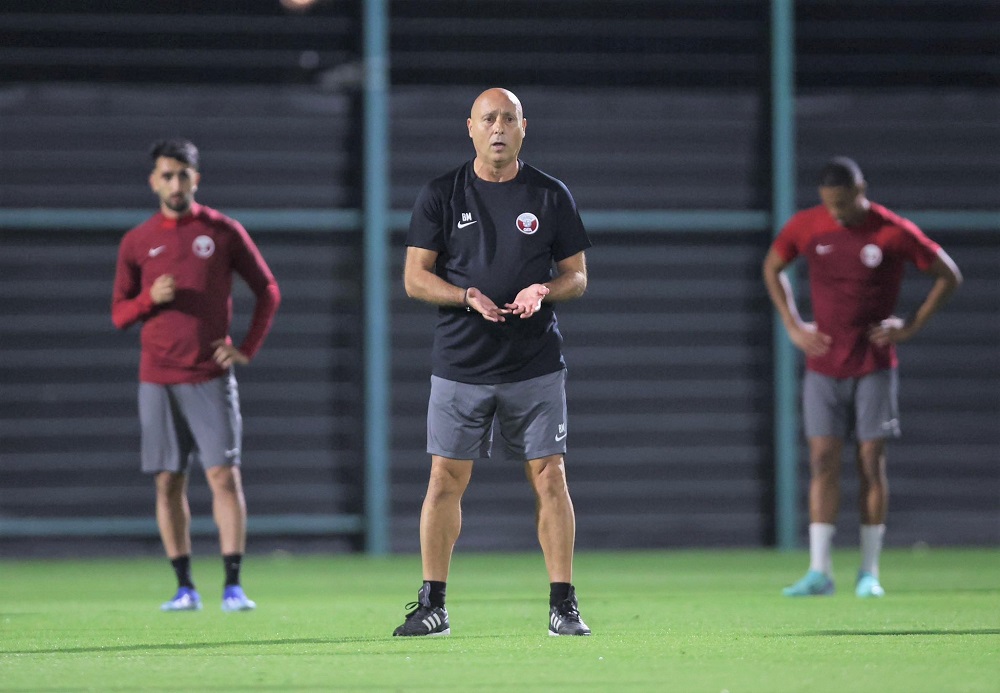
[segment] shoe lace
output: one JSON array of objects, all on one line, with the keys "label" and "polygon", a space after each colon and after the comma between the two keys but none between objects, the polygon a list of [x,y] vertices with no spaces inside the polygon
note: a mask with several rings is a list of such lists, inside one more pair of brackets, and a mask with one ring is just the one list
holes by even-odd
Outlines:
[{"label": "shoe lace", "polygon": [[406,615],[406,619],[409,619],[422,612],[430,612],[434,607],[424,605],[417,601],[408,603],[404,608],[409,611]]},{"label": "shoe lace", "polygon": [[577,605],[572,599],[567,599],[557,605],[557,611],[562,618],[567,621],[580,622],[580,617]]}]

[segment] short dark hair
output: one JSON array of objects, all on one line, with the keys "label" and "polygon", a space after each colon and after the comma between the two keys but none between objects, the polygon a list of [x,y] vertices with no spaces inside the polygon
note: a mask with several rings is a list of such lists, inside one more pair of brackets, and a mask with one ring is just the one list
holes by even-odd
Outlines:
[{"label": "short dark hair", "polygon": [[864,175],[856,162],[848,157],[838,156],[828,161],[821,171],[819,177],[819,187],[854,187],[864,182]]},{"label": "short dark hair", "polygon": [[171,158],[179,161],[199,171],[199,153],[197,148],[193,143],[188,140],[180,138],[173,139],[161,140],[154,143],[150,150],[150,156],[155,165],[158,158],[163,157]]}]

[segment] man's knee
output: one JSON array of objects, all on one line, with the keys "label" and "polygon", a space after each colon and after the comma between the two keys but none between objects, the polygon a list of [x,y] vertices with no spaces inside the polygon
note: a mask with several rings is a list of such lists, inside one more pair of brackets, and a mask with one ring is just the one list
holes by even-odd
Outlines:
[{"label": "man's knee", "polygon": [[184,494],[186,489],[187,476],[181,473],[169,472],[161,472],[155,476],[155,485],[158,497],[169,499],[175,499]]},{"label": "man's knee", "polygon": [[840,441],[831,437],[817,437],[809,440],[809,453],[810,469],[813,479],[827,480],[839,477],[843,447]]},{"label": "man's knee", "polygon": [[428,490],[428,495],[431,499],[444,498],[456,495],[462,496],[471,476],[471,461],[452,460],[435,456],[432,461]]},{"label": "man's knee", "polygon": [[229,465],[219,465],[206,469],[206,478],[213,493],[236,494],[240,492],[240,479],[237,467]]},{"label": "man's knee", "polygon": [[860,445],[858,451],[858,471],[861,478],[870,483],[880,483],[885,476],[886,468],[885,448],[884,441],[868,441]]},{"label": "man's knee", "polygon": [[530,461],[528,465],[528,473],[536,492],[540,499],[555,497],[564,497],[568,492],[564,460],[562,455],[555,455],[550,457]]}]

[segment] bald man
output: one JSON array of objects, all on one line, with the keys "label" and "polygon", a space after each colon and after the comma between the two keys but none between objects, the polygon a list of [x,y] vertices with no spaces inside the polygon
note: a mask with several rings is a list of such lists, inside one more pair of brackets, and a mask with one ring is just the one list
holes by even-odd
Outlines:
[{"label": "bald man", "polygon": [[470,479],[474,459],[490,458],[494,421],[510,458],[521,459],[537,500],[537,529],[550,584],[549,635],[589,635],[591,631],[581,619],[572,579],[575,517],[564,471],[568,432],[565,386],[566,368],[553,304],[581,297],[588,285],[584,251],[591,246],[573,199],[565,184],[518,159],[527,126],[519,99],[507,89],[491,88],[478,95],[466,124],[477,155],[474,159],[426,184],[416,200],[407,238],[404,282],[407,296],[437,306],[427,427],[427,451],[431,456],[430,478],[419,521],[423,584],[396,636],[437,636],[451,633],[445,595],[452,552],[461,529],[461,499]]}]

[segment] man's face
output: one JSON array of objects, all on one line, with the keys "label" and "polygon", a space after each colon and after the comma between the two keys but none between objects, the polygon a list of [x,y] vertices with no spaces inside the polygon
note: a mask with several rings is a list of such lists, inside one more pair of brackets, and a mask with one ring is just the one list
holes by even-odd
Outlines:
[{"label": "man's face", "polygon": [[199,179],[199,174],[197,170],[178,160],[167,157],[160,157],[156,160],[154,169],[150,176],[149,182],[152,190],[160,198],[161,210],[166,216],[173,217],[181,216],[189,210],[193,202]]},{"label": "man's face", "polygon": [[474,103],[468,123],[469,134],[474,143],[478,158],[496,168],[501,168],[517,160],[525,133],[526,121],[522,116],[520,104],[510,98],[507,92],[494,88],[482,94]]},{"label": "man's face", "polygon": [[822,186],[818,188],[820,198],[823,205],[834,219],[843,226],[854,226],[862,222],[867,213],[868,207],[863,184],[851,186]]}]

